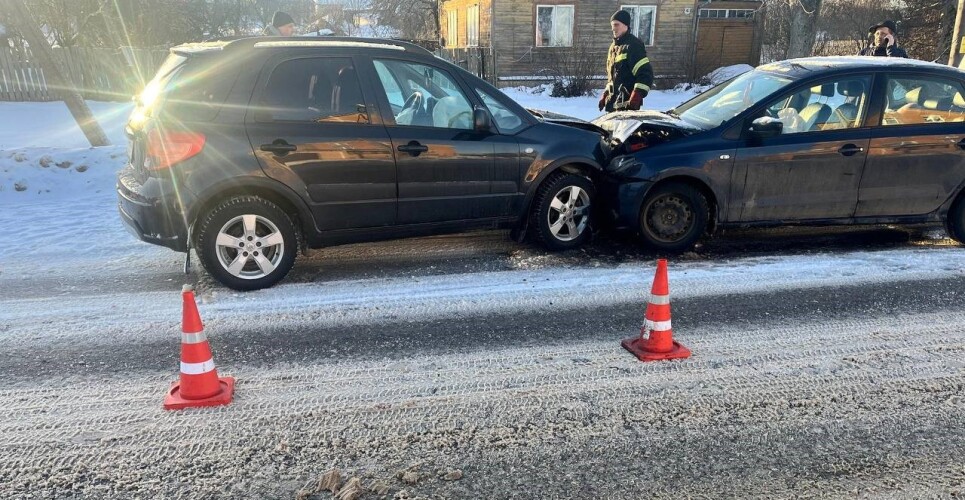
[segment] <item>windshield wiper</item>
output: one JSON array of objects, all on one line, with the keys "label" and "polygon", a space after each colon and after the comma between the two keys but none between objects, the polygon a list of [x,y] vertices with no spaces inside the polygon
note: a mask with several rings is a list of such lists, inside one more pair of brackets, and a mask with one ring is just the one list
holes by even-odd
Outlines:
[{"label": "windshield wiper", "polygon": [[672,117],[676,118],[680,118],[679,114],[676,113],[675,108],[663,112],[666,114]]}]

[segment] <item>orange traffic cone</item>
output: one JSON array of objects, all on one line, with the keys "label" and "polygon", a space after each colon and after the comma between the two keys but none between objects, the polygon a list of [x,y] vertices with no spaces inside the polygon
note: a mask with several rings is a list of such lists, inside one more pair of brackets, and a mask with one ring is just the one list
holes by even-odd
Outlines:
[{"label": "orange traffic cone", "polygon": [[164,408],[168,410],[223,405],[232,402],[234,379],[230,377],[219,378],[217,373],[208,341],[204,332],[191,285],[184,285],[182,292],[183,299],[182,338],[180,373],[180,382],[173,383],[164,400]]},{"label": "orange traffic cone", "polygon": [[688,358],[691,354],[690,350],[672,339],[671,314],[668,278],[667,263],[666,259],[659,259],[649,301],[646,309],[644,326],[639,337],[623,340],[621,345],[642,361],[650,361]]}]

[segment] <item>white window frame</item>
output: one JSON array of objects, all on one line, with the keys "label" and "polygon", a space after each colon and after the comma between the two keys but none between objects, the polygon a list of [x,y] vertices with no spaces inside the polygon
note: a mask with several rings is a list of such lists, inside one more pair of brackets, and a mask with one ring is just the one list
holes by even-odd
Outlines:
[{"label": "white window frame", "polygon": [[446,40],[448,48],[458,47],[458,11],[454,9],[447,11],[447,33],[448,39]]},{"label": "white window frame", "polygon": [[[656,29],[657,13],[657,6],[653,5],[622,5],[620,9],[630,11],[632,18],[632,26],[630,26],[631,33],[636,36],[648,46],[654,45],[654,37]],[[641,16],[639,16],[639,10],[648,10],[652,12],[651,21],[652,19],[649,37],[646,39],[640,38],[640,24]]]},{"label": "white window frame", "polygon": [[[727,9],[701,8],[698,13],[698,17],[704,19],[753,19],[755,15],[755,9]],[[737,13],[747,13],[751,15],[740,17]],[[716,16],[710,16],[711,11],[715,12]]]},{"label": "white window frame", "polygon": [[[576,23],[575,22],[575,4],[537,4],[535,13],[534,26],[534,47],[572,47]],[[568,10],[571,15],[571,30],[569,34],[569,39],[561,44],[553,45],[551,40],[549,44],[539,44],[539,35],[540,31],[539,20],[539,10],[542,8],[552,8],[552,13],[551,19],[555,24],[558,10]]]},{"label": "white window frame", "polygon": [[479,47],[479,5],[477,4],[467,7],[467,14],[466,31],[467,37],[467,47]]}]

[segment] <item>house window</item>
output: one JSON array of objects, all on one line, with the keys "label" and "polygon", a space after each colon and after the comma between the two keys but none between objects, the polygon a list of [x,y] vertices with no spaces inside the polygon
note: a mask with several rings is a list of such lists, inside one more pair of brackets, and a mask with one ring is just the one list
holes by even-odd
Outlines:
[{"label": "house window", "polygon": [[536,47],[570,47],[573,43],[574,19],[574,5],[555,5],[551,6],[539,5],[537,9],[536,30]]},{"label": "house window", "polygon": [[649,46],[654,44],[654,23],[656,12],[656,6],[626,5],[620,7],[631,14],[632,20],[629,31],[642,41]]},{"label": "house window", "polygon": [[467,46],[474,47],[479,45],[479,5],[469,6],[467,13],[467,23],[466,27],[467,39]]},{"label": "house window", "polygon": [[699,14],[699,18],[709,18],[713,19],[732,18],[750,19],[754,17],[755,10],[751,9],[700,9]]},{"label": "house window", "polygon": [[454,47],[458,46],[458,30],[457,11],[453,10],[447,11],[447,32],[448,40],[446,40],[449,47]]}]

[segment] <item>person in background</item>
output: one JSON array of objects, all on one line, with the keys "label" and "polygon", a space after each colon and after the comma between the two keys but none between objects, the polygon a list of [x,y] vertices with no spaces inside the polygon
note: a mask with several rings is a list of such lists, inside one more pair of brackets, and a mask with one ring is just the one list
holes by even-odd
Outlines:
[{"label": "person in background", "polygon": [[872,40],[872,44],[861,50],[858,55],[863,56],[894,57],[909,58],[904,49],[898,46],[896,40],[897,27],[894,21],[887,20],[869,28],[869,35]]},{"label": "person in background", "polygon": [[632,22],[632,15],[625,10],[620,10],[611,16],[611,26],[613,41],[608,52],[607,63],[607,71],[608,83],[598,104],[600,110],[612,111],[617,110],[638,110],[642,107],[643,101],[653,86],[653,72],[644,43],[632,34],[629,27]]},{"label": "person in background", "polygon": [[288,37],[293,35],[295,28],[294,19],[288,14],[277,10],[273,15],[271,24],[265,27],[263,34],[267,36],[281,36]]}]

